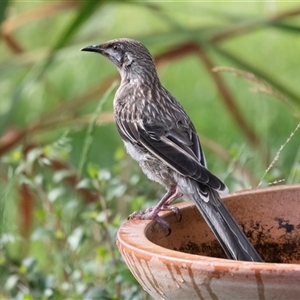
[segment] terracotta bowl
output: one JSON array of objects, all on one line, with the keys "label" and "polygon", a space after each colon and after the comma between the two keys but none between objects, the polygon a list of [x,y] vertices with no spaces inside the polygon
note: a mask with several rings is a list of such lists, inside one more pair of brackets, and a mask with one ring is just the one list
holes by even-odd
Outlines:
[{"label": "terracotta bowl", "polygon": [[120,228],[117,238],[117,245],[128,267],[144,289],[155,299],[285,299],[300,299],[300,185],[291,185],[239,192],[227,195],[223,199],[229,209],[264,260],[264,263],[256,263],[230,260],[226,258],[224,253],[195,206],[190,201],[178,204],[181,210],[182,218],[179,222],[172,212],[162,213],[163,218],[171,225],[171,234],[167,236],[157,223],[150,221],[129,220]]}]

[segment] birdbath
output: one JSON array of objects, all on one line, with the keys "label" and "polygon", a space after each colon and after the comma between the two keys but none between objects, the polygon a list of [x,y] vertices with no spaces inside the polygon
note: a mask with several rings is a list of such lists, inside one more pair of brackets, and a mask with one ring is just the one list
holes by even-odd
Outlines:
[{"label": "birdbath", "polygon": [[122,256],[131,272],[145,290],[155,299],[238,299],[300,299],[300,185],[288,185],[261,189],[238,192],[222,197],[228,208],[263,259],[265,263],[236,261],[227,259],[211,231],[192,202],[184,202],[177,205],[181,211],[182,217],[180,221],[172,212],[162,212],[161,216],[171,225],[171,232],[168,236],[155,221],[135,220],[129,220],[120,227],[117,237],[117,244]]}]

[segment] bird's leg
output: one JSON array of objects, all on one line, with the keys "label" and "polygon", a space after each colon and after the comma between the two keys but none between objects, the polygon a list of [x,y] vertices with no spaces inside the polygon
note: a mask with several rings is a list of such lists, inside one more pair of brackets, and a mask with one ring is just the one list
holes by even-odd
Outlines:
[{"label": "bird's leg", "polygon": [[183,195],[175,186],[175,191],[171,194],[170,194],[168,198],[161,208],[160,210],[167,211],[171,211],[178,216],[178,221],[182,220],[181,219],[181,214],[179,208],[176,206],[171,205],[171,203],[175,201],[177,199]]},{"label": "bird's leg", "polygon": [[150,220],[154,220],[161,224],[165,227],[169,228],[169,224],[160,217],[159,218],[158,213],[162,210],[166,210],[174,212],[177,215],[179,215],[179,219],[180,221],[181,217],[179,209],[175,206],[171,206],[170,204],[178,198],[182,196],[182,193],[177,189],[176,185],[172,185],[167,192],[158,203],[158,204],[152,207],[149,207],[147,210],[143,211],[135,212],[130,215],[128,219],[137,219]]}]

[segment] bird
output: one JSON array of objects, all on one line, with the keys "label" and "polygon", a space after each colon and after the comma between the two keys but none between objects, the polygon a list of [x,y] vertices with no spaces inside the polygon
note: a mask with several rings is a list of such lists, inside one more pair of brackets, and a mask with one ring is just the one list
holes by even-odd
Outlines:
[{"label": "bird", "polygon": [[167,192],[156,205],[145,210],[132,213],[128,219],[154,220],[166,227],[169,224],[158,215],[161,210],[169,210],[180,215],[179,209],[171,203],[181,197],[192,199],[200,212],[222,247],[228,258],[236,260],[262,262],[262,259],[241,229],[221,199],[219,193],[228,193],[228,188],[222,181],[208,170],[204,153],[194,125],[182,106],[161,83],[157,73],[154,59],[147,48],[139,41],[128,38],[117,38],[100,44],[96,44],[83,47],[81,51],[93,52],[101,54],[114,64],[120,74],[121,81],[115,95],[113,104],[115,123],[129,155],[138,162],[142,170],[150,180],[157,182],[165,186]]}]

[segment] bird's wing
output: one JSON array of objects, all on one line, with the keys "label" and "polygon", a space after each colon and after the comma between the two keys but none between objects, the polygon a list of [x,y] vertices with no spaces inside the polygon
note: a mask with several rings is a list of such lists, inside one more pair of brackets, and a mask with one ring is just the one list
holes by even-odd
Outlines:
[{"label": "bird's wing", "polygon": [[163,125],[157,124],[153,125],[149,124],[144,124],[144,129],[139,127],[140,142],[157,157],[165,162],[173,169],[185,176],[187,176],[203,184],[205,184],[217,190],[221,190],[226,189],[224,185],[218,178],[208,171],[206,167],[199,160],[194,151],[195,145],[199,145],[199,141],[195,131],[190,129],[188,130],[183,127],[173,126],[171,129],[163,131],[166,127]]},{"label": "bird's wing", "polygon": [[191,178],[201,183],[209,186],[216,190],[222,191],[226,189],[226,187],[218,178],[208,171],[204,165],[205,161],[198,137],[192,125],[188,128],[185,126],[181,126],[179,123],[168,126],[164,123],[161,123],[156,120],[155,124],[147,123],[141,121],[137,122],[123,120],[116,123],[121,135],[125,140],[129,140],[138,146],[146,149],[156,157],[168,165],[169,167],[183,175]]}]

